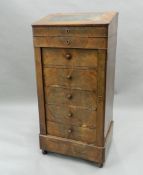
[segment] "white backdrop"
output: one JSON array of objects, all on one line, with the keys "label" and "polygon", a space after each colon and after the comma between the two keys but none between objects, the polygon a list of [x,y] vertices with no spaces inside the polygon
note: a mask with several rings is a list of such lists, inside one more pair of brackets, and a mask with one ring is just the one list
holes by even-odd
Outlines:
[{"label": "white backdrop", "polygon": [[[5,175],[15,175],[19,174],[23,175],[42,174],[77,174],[81,173],[84,175],[89,174],[109,174],[113,173],[125,175],[129,174],[139,174],[143,173],[142,161],[143,149],[143,111],[142,107],[143,103],[143,47],[143,2],[138,0],[115,0],[74,0],[70,1],[64,0],[0,0],[0,105],[0,174]],[[38,145],[38,135],[39,131],[38,124],[38,115],[36,89],[32,36],[31,23],[36,20],[51,13],[64,12],[85,12],[108,11],[110,10],[119,11],[118,39],[116,65],[116,73],[114,111],[114,120],[115,122],[113,143],[106,163],[103,169],[99,169],[92,164],[79,160],[52,154],[48,156],[43,156],[40,151]]]}]

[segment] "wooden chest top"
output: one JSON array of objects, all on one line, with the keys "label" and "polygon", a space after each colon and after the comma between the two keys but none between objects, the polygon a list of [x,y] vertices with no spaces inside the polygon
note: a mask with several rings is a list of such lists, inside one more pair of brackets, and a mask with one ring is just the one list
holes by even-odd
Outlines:
[{"label": "wooden chest top", "polygon": [[89,13],[69,13],[65,14],[60,13],[54,14],[49,15],[34,23],[33,22],[33,26],[46,26],[50,25],[55,26],[62,26],[64,25],[68,26],[73,25],[71,26],[82,25],[92,25],[102,24],[100,25],[108,24],[112,21],[113,17],[117,14],[117,12],[113,12],[109,11],[111,12],[107,12]]}]

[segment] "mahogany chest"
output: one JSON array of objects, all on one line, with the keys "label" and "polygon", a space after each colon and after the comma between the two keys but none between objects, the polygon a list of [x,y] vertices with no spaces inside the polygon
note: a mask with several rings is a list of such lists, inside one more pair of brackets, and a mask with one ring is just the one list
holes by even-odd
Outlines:
[{"label": "mahogany chest", "polygon": [[102,166],[104,162],[111,142],[113,125],[113,108],[114,86],[115,58],[117,29],[117,23],[118,13],[114,12],[107,12],[103,13],[58,14],[50,15],[32,24],[35,55],[36,71],[39,109],[40,129],[40,147],[45,155],[48,151],[81,158],[95,162],[98,166]]}]

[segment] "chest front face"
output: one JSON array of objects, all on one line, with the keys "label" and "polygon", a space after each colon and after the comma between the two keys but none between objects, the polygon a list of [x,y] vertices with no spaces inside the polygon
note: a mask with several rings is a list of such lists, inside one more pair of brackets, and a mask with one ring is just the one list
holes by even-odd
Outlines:
[{"label": "chest front face", "polygon": [[36,47],[40,47],[42,70],[43,86],[45,103],[46,117],[46,130],[48,134],[56,136],[75,140],[87,143],[95,144],[96,142],[97,114],[98,106],[99,105],[98,101],[98,96],[104,96],[104,78],[106,57],[107,37],[106,39],[107,31],[107,27],[61,27],[57,28],[53,27],[47,27],[43,28],[35,28],[34,31],[35,36],[34,41]]},{"label": "chest front face", "polygon": [[[103,162],[104,132],[105,96],[106,84],[106,66],[107,60],[108,38],[108,25],[82,26],[73,26],[71,21],[77,22],[82,19],[75,20],[75,17],[67,20],[67,17],[60,20],[54,17],[50,25],[38,25],[33,27],[35,54],[37,81],[40,119],[41,149],[48,147],[51,151],[66,154],[68,149],[69,155],[83,158],[94,161]],[[98,22],[99,14],[95,16],[89,15],[85,16],[92,21],[95,17]],[[72,24],[68,26],[62,25],[60,27],[60,23],[65,23],[68,21]],[[51,24],[56,21],[60,21],[58,27]],[[59,148],[61,144],[63,147]],[[94,158],[92,154],[95,154]]]}]

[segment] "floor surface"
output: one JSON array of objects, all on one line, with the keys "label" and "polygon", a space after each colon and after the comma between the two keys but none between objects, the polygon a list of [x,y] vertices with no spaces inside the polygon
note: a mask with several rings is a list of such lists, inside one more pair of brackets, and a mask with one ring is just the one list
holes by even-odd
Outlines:
[{"label": "floor surface", "polygon": [[100,175],[116,174],[117,175],[139,175],[143,174],[143,112],[139,109],[126,109],[114,107],[114,133],[113,140],[107,160],[103,168],[98,168],[92,163],[80,159],[72,158],[52,153],[50,153],[47,155],[42,155],[39,147],[38,138],[39,130],[38,117],[38,113],[37,104],[22,104],[10,105],[1,105],[0,108],[0,169],[0,175],[48,175],[46,174],[53,175],[80,175],[78,174],[87,175],[94,175],[97,173]]}]

